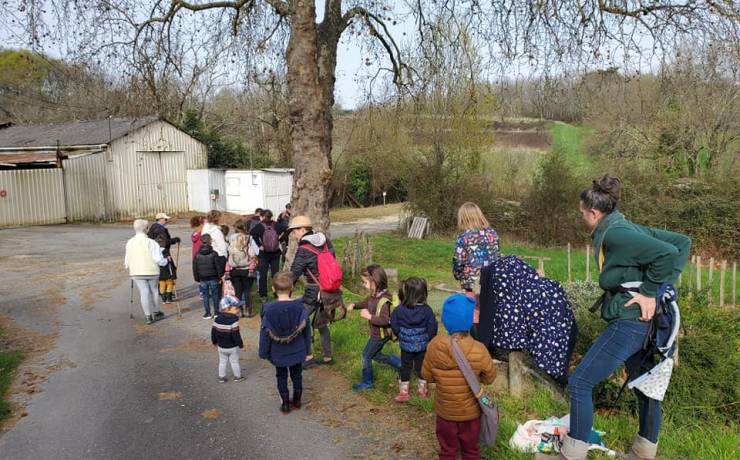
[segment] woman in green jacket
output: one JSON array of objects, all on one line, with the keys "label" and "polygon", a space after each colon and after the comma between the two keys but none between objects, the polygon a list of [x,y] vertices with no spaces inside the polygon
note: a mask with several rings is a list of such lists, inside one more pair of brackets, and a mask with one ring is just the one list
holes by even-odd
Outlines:
[{"label": "woman in green jacket", "polygon": [[[538,454],[535,459],[559,458],[569,460],[582,460],[586,458],[593,419],[592,393],[594,386],[606,379],[624,363],[631,379],[639,375],[644,356],[643,343],[656,308],[656,294],[662,284],[675,282],[689,256],[691,241],[687,236],[673,232],[645,227],[628,221],[617,209],[622,185],[618,178],[607,175],[593,181],[592,186],[582,192],[580,206],[582,216],[592,233],[594,252],[600,272],[599,285],[606,293],[601,309],[601,316],[608,324],[605,330],[596,340],[581,361],[570,378],[568,387],[571,401],[569,434],[564,439],[560,455],[554,456]],[[655,459],[661,422],[661,403],[635,390],[639,412],[639,430],[626,457],[632,460]],[[637,282],[634,292],[627,292],[622,285],[631,282]]]}]

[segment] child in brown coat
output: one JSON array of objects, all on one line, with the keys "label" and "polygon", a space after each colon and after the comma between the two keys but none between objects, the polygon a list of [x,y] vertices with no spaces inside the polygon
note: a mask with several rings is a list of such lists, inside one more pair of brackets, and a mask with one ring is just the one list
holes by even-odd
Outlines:
[{"label": "child in brown coat", "polygon": [[401,361],[398,356],[385,354],[382,352],[384,345],[391,339],[390,328],[390,323],[392,296],[387,289],[387,276],[383,268],[376,264],[368,266],[362,273],[361,277],[364,287],[371,293],[366,299],[358,303],[349,305],[348,310],[358,309],[362,318],[368,320],[370,336],[361,356],[362,370],[362,382],[353,385],[353,390],[358,391],[374,388],[374,380],[372,364],[373,360],[390,365],[397,371],[401,368]]},{"label": "child in brown coat", "polygon": [[452,351],[452,340],[456,341],[483,385],[492,383],[495,377],[495,369],[488,351],[484,345],[476,341],[468,334],[473,323],[474,299],[461,294],[454,294],[446,299],[443,306],[441,319],[450,336],[438,335],[429,343],[422,368],[422,376],[429,383],[436,383],[434,408],[436,415],[436,433],[440,448],[439,458],[454,460],[460,450],[462,460],[480,459],[478,440],[480,429],[480,413],[479,404],[458,366]]}]

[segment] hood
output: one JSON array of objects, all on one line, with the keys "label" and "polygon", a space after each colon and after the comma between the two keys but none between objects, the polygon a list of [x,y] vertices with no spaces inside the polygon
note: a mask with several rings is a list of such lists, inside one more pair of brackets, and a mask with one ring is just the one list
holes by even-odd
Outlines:
[{"label": "hood", "polygon": [[315,233],[307,234],[302,237],[301,240],[309,243],[317,247],[321,247],[326,243],[327,239],[324,234],[320,232]]},{"label": "hood", "polygon": [[203,244],[200,248],[198,252],[200,254],[204,255],[208,255],[214,252],[212,247],[211,245]]}]

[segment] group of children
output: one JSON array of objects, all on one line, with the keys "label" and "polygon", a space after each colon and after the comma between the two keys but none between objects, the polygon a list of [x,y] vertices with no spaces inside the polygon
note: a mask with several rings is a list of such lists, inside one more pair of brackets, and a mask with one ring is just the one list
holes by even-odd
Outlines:
[{"label": "group of children", "polygon": [[[436,434],[440,445],[440,458],[453,459],[461,452],[463,459],[479,458],[478,439],[480,428],[480,411],[477,398],[470,389],[453,355],[452,340],[456,341],[482,385],[493,383],[495,370],[487,348],[468,335],[473,323],[475,299],[464,294],[454,294],[446,299],[442,308],[441,320],[449,335],[437,335],[438,326],[434,311],[427,303],[427,284],[424,279],[413,277],[402,282],[398,294],[398,306],[388,290],[387,275],[380,265],[370,265],[362,272],[362,281],[369,294],[364,301],[349,305],[348,310],[359,310],[361,317],[368,321],[369,338],[362,354],[362,381],[352,387],[356,391],[374,388],[372,360],[389,365],[399,372],[399,394],[393,399],[400,403],[410,400],[410,376],[414,370],[418,380],[417,393],[420,398],[429,398],[429,383],[436,383],[435,411],[437,418]],[[301,407],[303,362],[311,349],[311,334],[308,325],[309,317],[301,299],[292,299],[293,278],[290,272],[279,272],[273,278],[272,288],[278,299],[262,306],[259,345],[259,358],[268,360],[275,366],[278,391],[281,399],[280,411],[285,414]],[[226,381],[226,362],[230,359],[235,381],[242,379],[238,363],[238,350],[244,346],[239,335],[237,309],[228,309],[218,314],[213,326],[212,340],[219,350],[219,381]],[[383,353],[384,345],[397,338],[401,351],[401,357]],[[288,377],[293,381],[293,396],[289,394]]]}]

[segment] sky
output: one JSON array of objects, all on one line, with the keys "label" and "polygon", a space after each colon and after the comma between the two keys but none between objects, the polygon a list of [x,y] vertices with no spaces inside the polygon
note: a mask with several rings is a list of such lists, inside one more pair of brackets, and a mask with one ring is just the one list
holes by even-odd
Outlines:
[{"label": "sky", "polygon": [[[372,51],[367,48],[366,40],[362,40],[345,33],[342,38],[338,48],[335,93],[336,102],[346,109],[353,109],[363,102],[368,91],[368,80],[377,70],[378,64],[387,67],[391,64],[381,55],[384,62],[377,62]],[[20,24],[24,16],[17,11],[17,6],[6,5],[0,23],[0,47],[23,48],[27,39]],[[399,18],[397,25],[387,24],[396,40],[401,44],[405,33],[410,37],[413,33],[414,25],[412,20],[404,20]],[[59,58],[62,53],[59,48],[49,47],[44,47],[43,51],[52,57]],[[317,23],[323,19],[323,1],[317,1]],[[371,57],[373,64],[369,66],[364,64],[366,57]],[[13,17],[17,20],[13,25],[8,19]],[[23,4],[23,0],[18,1]]]}]

